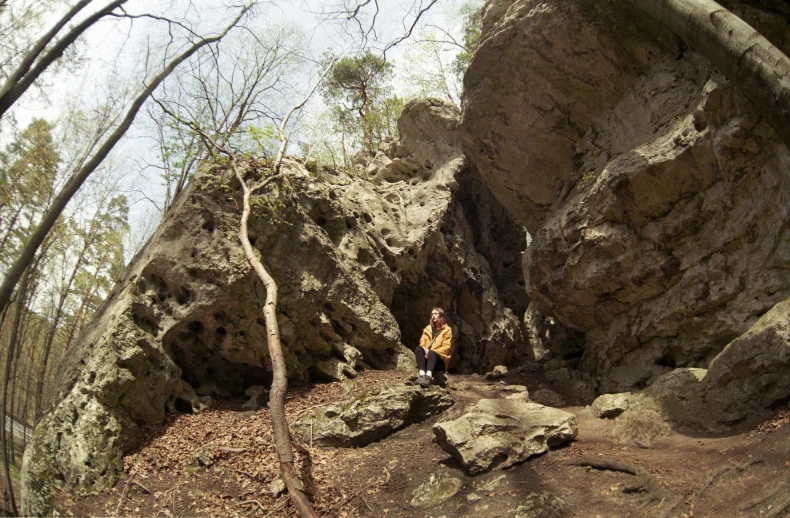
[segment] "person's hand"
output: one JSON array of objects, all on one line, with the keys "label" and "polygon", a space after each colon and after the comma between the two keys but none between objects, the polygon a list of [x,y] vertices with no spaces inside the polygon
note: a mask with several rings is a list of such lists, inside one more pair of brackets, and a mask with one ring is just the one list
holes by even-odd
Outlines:
[{"label": "person's hand", "polygon": [[427,359],[429,354],[429,350],[424,348],[424,355],[425,359]]}]

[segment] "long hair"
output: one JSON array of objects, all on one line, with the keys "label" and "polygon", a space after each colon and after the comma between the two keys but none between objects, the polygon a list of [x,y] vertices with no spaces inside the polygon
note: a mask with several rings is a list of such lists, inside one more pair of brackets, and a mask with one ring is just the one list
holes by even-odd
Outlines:
[{"label": "long hair", "polygon": [[437,311],[439,314],[440,321],[442,325],[446,325],[445,314],[444,310],[443,309],[438,307],[434,307],[430,312]]}]

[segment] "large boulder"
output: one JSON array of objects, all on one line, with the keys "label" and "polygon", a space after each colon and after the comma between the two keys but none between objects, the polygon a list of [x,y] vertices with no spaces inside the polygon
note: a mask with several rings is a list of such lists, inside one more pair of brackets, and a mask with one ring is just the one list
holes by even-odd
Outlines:
[{"label": "large boulder", "polygon": [[657,380],[660,387],[649,387],[643,394],[661,404],[662,413],[677,426],[695,431],[704,431],[717,433],[730,433],[734,430],[751,428],[769,416],[790,398],[790,299],[775,306],[745,333],[730,343],[714,360],[707,371],[688,373],[681,372],[672,378],[668,375]]},{"label": "large boulder", "polygon": [[439,445],[459,461],[470,474],[477,474],[493,468],[505,468],[539,454],[546,452],[549,448],[574,439],[578,430],[575,416],[571,413],[534,403],[504,399],[482,399],[468,413],[456,419],[434,425],[433,431]]},{"label": "large boulder", "polygon": [[[745,332],[776,304],[790,296],[790,230],[785,223],[790,217],[790,152],[749,101],[705,60],[631,4],[580,0],[558,4],[526,0],[499,0],[485,4],[481,44],[466,75],[462,136],[464,149],[498,199],[529,228],[533,239],[524,256],[525,283],[533,305],[529,314],[530,332],[541,341],[548,317],[583,339],[584,353],[580,369],[592,373],[600,391],[620,392],[641,388],[676,367],[707,367],[729,342]],[[788,33],[788,21],[765,13],[753,17],[774,36]]]},{"label": "large boulder", "polygon": [[[506,361],[514,362],[527,353],[520,316],[527,304],[526,295],[510,287],[523,276],[519,259],[526,235],[481,183],[457,146],[458,111],[437,101],[414,101],[405,108],[400,140],[368,164],[349,171],[320,170],[311,173],[293,159],[283,163],[290,181],[255,201],[249,229],[250,240],[279,286],[278,320],[289,379],[294,383],[354,377],[360,368],[413,368],[414,358],[404,344],[414,347],[432,306],[445,307],[456,338],[453,368],[471,370]],[[110,296],[61,365],[47,413],[35,431],[23,465],[22,486],[25,514],[51,514],[56,483],[78,493],[96,492],[115,483],[124,454],[140,442],[146,429],[161,424],[167,412],[201,410],[209,397],[243,394],[249,386],[271,384],[271,365],[261,310],[266,291],[248,266],[238,240],[240,186],[225,165],[205,165],[176,200],[159,228],[125,271]],[[266,162],[245,159],[240,166],[252,182],[266,173]]]},{"label": "large boulder", "polygon": [[384,438],[405,426],[442,412],[454,404],[454,399],[446,389],[434,385],[426,390],[412,385],[380,390],[372,389],[354,398],[323,407],[311,412],[293,425],[294,434],[304,442],[323,446],[346,447],[361,447]]}]

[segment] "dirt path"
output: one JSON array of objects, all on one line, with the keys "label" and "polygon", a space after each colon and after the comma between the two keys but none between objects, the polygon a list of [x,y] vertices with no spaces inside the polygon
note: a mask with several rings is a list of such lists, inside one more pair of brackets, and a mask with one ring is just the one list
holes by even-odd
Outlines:
[{"label": "dirt path", "polygon": [[[299,466],[321,516],[408,517],[512,517],[532,492],[543,496],[532,501],[553,504],[525,516],[548,518],[558,516],[599,517],[790,517],[790,412],[785,410],[750,433],[715,438],[693,437],[672,432],[650,450],[620,443],[613,438],[614,421],[595,418],[581,403],[564,408],[577,416],[580,431],[575,442],[505,470],[497,470],[471,477],[433,441],[432,424],[461,415],[481,398],[503,397],[502,383],[475,376],[451,375],[448,387],[458,403],[443,415],[410,426],[377,443],[358,449],[321,448],[302,445]],[[268,488],[277,471],[266,410],[240,413],[237,402],[223,402],[222,407],[199,415],[178,416],[150,437],[144,446],[125,459],[126,473],[116,487],[102,494],[73,501],[62,496],[67,511],[73,515],[180,516],[286,516],[295,516],[286,496],[272,497]],[[369,387],[404,382],[401,374],[369,372],[355,380],[314,387],[297,393],[289,402],[289,415],[297,415],[314,406],[342,398]],[[436,507],[418,510],[410,506],[414,490],[438,472],[460,479],[463,485],[456,495]],[[510,375],[505,382],[526,384],[531,392],[546,383],[537,375],[527,373]],[[190,460],[196,451],[211,442],[214,448],[209,466],[200,466]]]}]

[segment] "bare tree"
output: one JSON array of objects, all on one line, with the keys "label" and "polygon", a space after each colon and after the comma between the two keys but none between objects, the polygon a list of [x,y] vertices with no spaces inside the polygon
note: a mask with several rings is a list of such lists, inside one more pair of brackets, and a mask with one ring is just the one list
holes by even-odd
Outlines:
[{"label": "bare tree", "polygon": [[2,117],[48,68],[89,28],[99,20],[110,13],[115,9],[129,0],[114,0],[69,29],[58,37],[64,27],[78,15],[93,0],[80,0],[53,24],[49,30],[28,50],[0,90],[0,117]]},{"label": "bare tree", "polygon": [[6,274],[0,289],[0,313],[5,309],[14,290],[25,269],[68,202],[91,174],[95,171],[129,128],[136,117],[141,107],[163,81],[181,64],[202,48],[223,38],[250,10],[254,4],[248,4],[241,9],[236,17],[219,34],[199,40],[191,44],[182,52],[171,59],[162,70],[147,82],[127,110],[123,119],[96,151],[66,183],[54,199],[50,208],[23,247],[20,253]]},{"label": "bare tree", "polygon": [[693,49],[697,51],[728,77],[732,78],[741,90],[754,104],[785,142],[790,147],[790,59],[758,32],[738,17],[712,0],[629,0],[635,5],[658,20],[665,26],[679,36]]},{"label": "bare tree", "polygon": [[272,163],[271,174],[251,185],[255,180],[246,178],[248,172],[242,165],[243,160],[230,145],[219,143],[203,130],[193,121],[188,121],[180,117],[166,106],[160,103],[163,111],[185,125],[189,125],[216,151],[228,157],[233,172],[242,189],[243,194],[239,233],[239,238],[250,266],[267,290],[263,311],[267,332],[267,342],[269,354],[272,362],[273,377],[268,404],[272,421],[274,440],[280,463],[280,473],[293,503],[302,518],[318,518],[303,491],[294,467],[294,457],[292,443],[286,417],[285,402],[288,386],[287,370],[283,353],[277,317],[278,288],[275,280],[269,273],[257,255],[249,239],[248,232],[248,222],[251,212],[251,199],[254,194],[261,192],[268,186],[284,177],[282,165],[289,140],[286,131],[286,127],[292,115],[304,106],[330,71],[336,60],[333,58],[316,82],[301,102],[291,108],[282,120],[278,128],[280,144],[277,154]]}]

